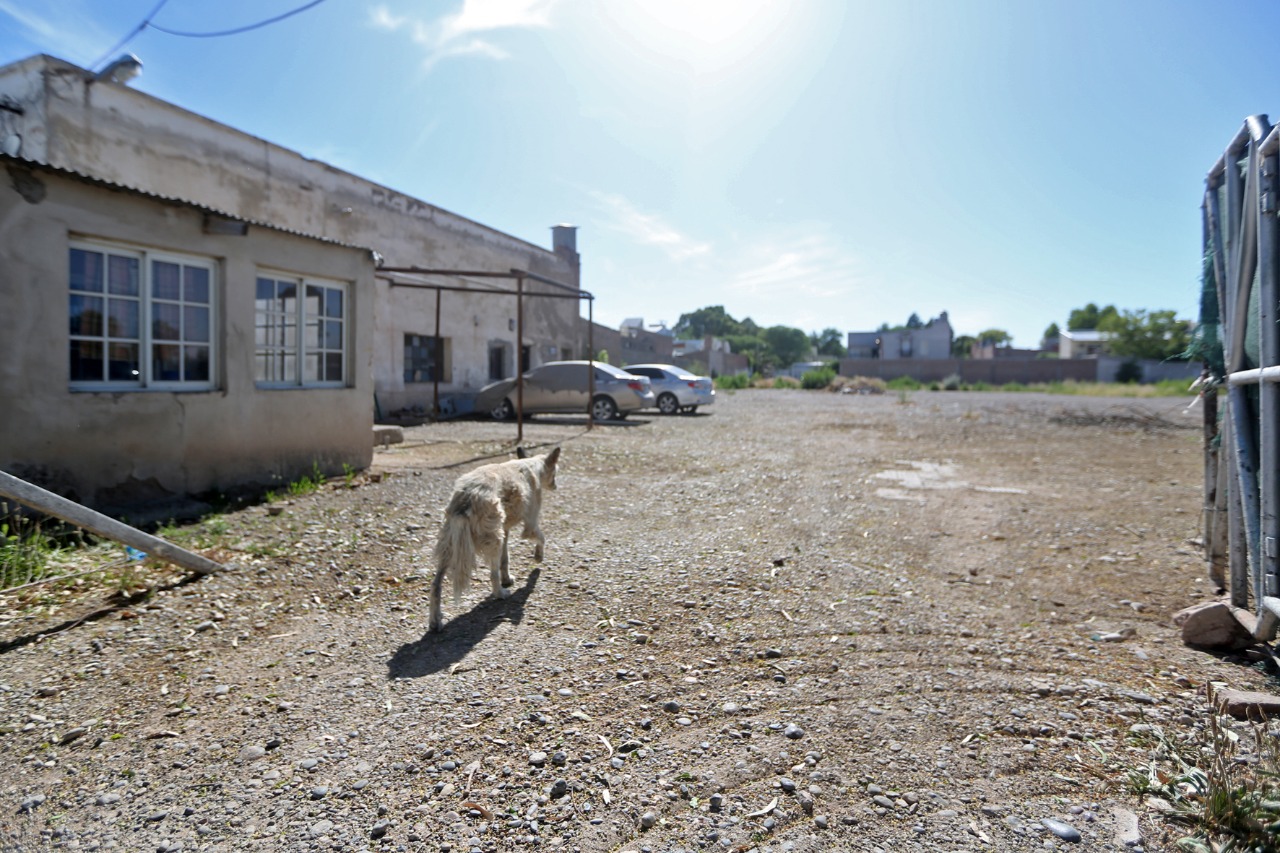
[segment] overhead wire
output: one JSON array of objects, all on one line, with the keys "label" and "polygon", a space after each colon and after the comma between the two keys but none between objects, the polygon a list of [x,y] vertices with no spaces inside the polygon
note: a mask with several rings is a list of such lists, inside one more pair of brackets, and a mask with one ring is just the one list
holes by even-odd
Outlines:
[{"label": "overhead wire", "polygon": [[271,18],[252,24],[241,27],[221,31],[198,33],[173,30],[148,22],[146,26],[159,32],[175,36],[195,38],[209,38],[233,35],[261,28],[288,18],[310,9],[326,0],[311,0],[311,2]]},{"label": "overhead wire", "polygon": [[181,37],[196,38],[210,38],[234,35],[265,27],[306,11],[326,1],[324,0],[312,0],[300,6],[270,18],[251,24],[227,30],[208,32],[191,32],[175,30],[159,26],[152,21],[169,0],[161,0],[143,20],[90,67],[96,68],[144,31],[149,28],[165,34]]}]

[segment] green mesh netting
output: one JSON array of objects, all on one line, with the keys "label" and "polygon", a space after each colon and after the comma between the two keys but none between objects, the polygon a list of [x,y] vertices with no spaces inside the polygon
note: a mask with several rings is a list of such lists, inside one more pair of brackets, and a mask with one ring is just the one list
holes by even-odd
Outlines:
[{"label": "green mesh netting", "polygon": [[1199,320],[1188,347],[1182,356],[1188,360],[1204,362],[1211,374],[1211,381],[1218,383],[1225,379],[1225,367],[1221,335],[1221,318],[1212,247],[1207,247],[1203,259]]}]

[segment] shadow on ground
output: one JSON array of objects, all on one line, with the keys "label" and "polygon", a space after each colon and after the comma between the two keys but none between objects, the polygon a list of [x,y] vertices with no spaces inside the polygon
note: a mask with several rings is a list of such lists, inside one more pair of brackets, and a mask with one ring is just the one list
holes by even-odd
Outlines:
[{"label": "shadow on ground", "polygon": [[539,578],[541,568],[534,568],[522,587],[515,589],[510,597],[505,599],[487,599],[468,612],[460,614],[445,623],[443,630],[440,634],[425,634],[418,640],[400,647],[388,661],[388,678],[417,678],[440,672],[461,661],[473,649],[500,623],[519,624],[523,618],[525,605]]}]

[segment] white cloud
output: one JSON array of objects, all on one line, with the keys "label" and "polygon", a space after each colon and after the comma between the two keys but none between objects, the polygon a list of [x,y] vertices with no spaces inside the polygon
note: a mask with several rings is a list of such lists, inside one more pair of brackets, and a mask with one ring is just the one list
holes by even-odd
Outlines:
[{"label": "white cloud", "polygon": [[637,243],[658,248],[673,260],[680,261],[711,253],[711,244],[699,242],[680,232],[657,215],[642,212],[623,196],[598,192],[591,193],[606,217],[603,226],[625,235]]},{"label": "white cloud", "polygon": [[753,295],[770,295],[789,294],[809,297],[832,298],[848,294],[859,281],[857,263],[821,234],[811,234],[782,242],[757,246],[747,254],[747,263],[727,283],[728,290]]},{"label": "white cloud", "polygon": [[428,69],[446,58],[471,55],[498,60],[509,58],[510,54],[487,36],[500,30],[546,28],[551,26],[553,10],[561,0],[464,0],[462,7],[456,12],[434,20],[395,15],[386,5],[376,5],[371,11],[370,22],[374,27],[392,32],[403,31],[426,52],[424,63]]}]

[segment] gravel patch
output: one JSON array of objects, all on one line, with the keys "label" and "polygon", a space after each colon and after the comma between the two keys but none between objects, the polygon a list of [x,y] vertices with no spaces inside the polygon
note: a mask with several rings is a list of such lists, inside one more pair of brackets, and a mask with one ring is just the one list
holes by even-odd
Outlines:
[{"label": "gravel patch", "polygon": [[488,602],[483,576],[436,636],[425,634],[431,546],[454,479],[474,465],[507,457],[516,426],[469,420],[407,429],[405,443],[378,450],[374,470],[311,495],[217,517],[217,556],[239,568],[199,580],[165,577],[152,595],[122,602],[89,583],[52,600],[30,592],[0,597],[0,850],[563,850],[567,851],[786,850],[1166,849],[1174,835],[1126,786],[1126,770],[1147,760],[1139,725],[1157,725],[1174,735],[1206,725],[1205,682],[1256,689],[1260,672],[1183,648],[1168,616],[1212,595],[1198,547],[1201,464],[1198,421],[1181,400],[1126,400],[948,392],[871,396],[744,390],[691,417],[637,416],[589,431],[579,418],[539,418],[524,427],[527,446],[564,446],[557,490],[544,501],[545,563],[534,565],[530,542],[512,545],[513,596]]}]

